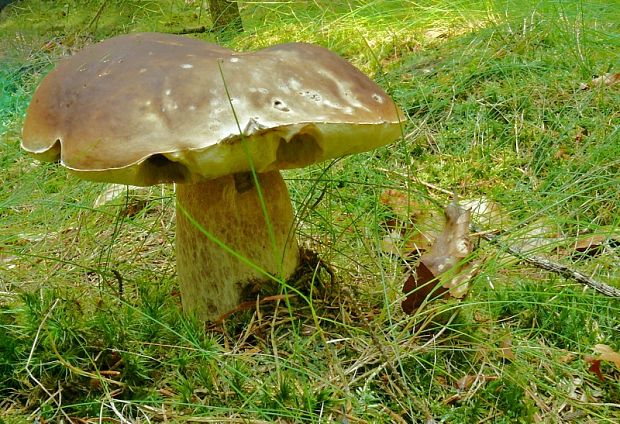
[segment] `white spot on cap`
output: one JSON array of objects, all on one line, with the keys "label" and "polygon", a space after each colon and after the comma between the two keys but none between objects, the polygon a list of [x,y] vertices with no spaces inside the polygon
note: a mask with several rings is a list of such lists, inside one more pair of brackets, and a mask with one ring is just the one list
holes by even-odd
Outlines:
[{"label": "white spot on cap", "polygon": [[237,57],[231,57],[230,60],[230,62],[234,63],[239,62],[239,58]]},{"label": "white spot on cap", "polygon": [[171,93],[171,89],[167,89],[165,92],[165,95],[170,95]]},{"label": "white spot on cap", "polygon": [[164,101],[161,111],[164,112],[178,109],[178,104],[175,102],[171,100],[167,100],[169,101]]},{"label": "white spot on cap", "polygon": [[194,105],[190,105],[188,108],[188,110],[193,111],[197,110],[196,109],[196,106]]},{"label": "white spot on cap", "polygon": [[326,98],[323,102],[323,103],[325,106],[337,109],[339,109],[343,107],[339,104],[333,102],[327,99]]},{"label": "white spot on cap", "polygon": [[290,78],[288,82],[288,86],[294,90],[298,90],[301,88],[301,84],[298,80],[294,78]]},{"label": "white spot on cap", "polygon": [[193,68],[193,65],[191,64],[181,64],[180,67],[184,69],[189,69]]},{"label": "white spot on cap", "polygon": [[280,84],[278,88],[285,94],[289,94],[291,91],[290,87],[288,85],[284,84]]},{"label": "white spot on cap", "polygon": [[382,104],[384,101],[383,97],[376,93],[372,95],[372,98],[377,102]]},{"label": "white spot on cap", "polygon": [[143,73],[147,71],[147,68],[141,68],[139,71],[139,73]]}]

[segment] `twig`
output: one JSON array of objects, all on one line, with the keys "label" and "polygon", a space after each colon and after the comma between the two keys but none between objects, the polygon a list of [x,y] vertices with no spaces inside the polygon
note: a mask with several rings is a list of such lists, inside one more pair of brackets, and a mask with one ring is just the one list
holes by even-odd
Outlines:
[{"label": "twig", "polygon": [[111,270],[117,281],[118,285],[118,292],[119,298],[122,302],[123,298],[123,283],[124,281],[122,276],[118,270],[114,269]]},{"label": "twig", "polygon": [[[287,295],[274,295],[265,297],[257,301],[254,300],[243,302],[235,308],[231,310],[226,312],[217,318],[214,322],[215,324],[219,324],[223,323],[226,319],[235,313],[238,312],[251,309],[258,305],[262,305],[268,302],[278,301],[287,299]],[[296,295],[288,295],[288,298],[296,297]]]},{"label": "twig", "polygon": [[609,297],[620,298],[620,290],[597,280],[577,270],[572,269],[564,265],[539,256],[530,255],[522,250],[513,246],[507,245],[499,241],[498,237],[487,232],[482,232],[476,227],[472,225],[472,230],[477,233],[483,238],[493,244],[499,247],[522,261],[534,266],[560,275],[568,279],[572,279],[593,289]]},{"label": "twig", "polygon": [[442,188],[435,185],[422,180],[418,178],[414,175],[406,175],[402,173],[393,170],[382,168],[376,168],[379,170],[399,177],[407,180],[411,180],[415,183],[417,183],[431,190],[439,192],[450,196],[454,196],[454,192]]},{"label": "twig", "polygon": [[104,8],[108,2],[108,0],[103,0],[95,15],[93,17],[89,23],[86,27],[86,29],[90,29],[94,25],[93,31],[96,30],[98,24],[99,18],[100,18]]},{"label": "twig", "polygon": [[173,34],[180,35],[185,34],[192,34],[201,33],[214,32],[213,29],[205,26],[200,26],[198,27],[184,28],[177,31],[174,31],[170,33]]}]

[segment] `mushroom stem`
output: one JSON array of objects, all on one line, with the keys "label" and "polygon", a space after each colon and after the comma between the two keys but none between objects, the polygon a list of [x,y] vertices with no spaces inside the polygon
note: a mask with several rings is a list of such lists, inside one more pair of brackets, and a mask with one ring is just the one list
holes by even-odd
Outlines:
[{"label": "mushroom stem", "polygon": [[[195,184],[177,184],[177,228],[176,241],[177,269],[184,311],[193,311],[200,319],[212,320],[235,308],[262,283],[271,280],[270,275],[286,278],[293,274],[299,264],[299,250],[293,235],[294,216],[288,191],[279,171],[257,174],[269,222],[265,218],[258,191],[250,174],[237,174]],[[221,247],[216,240],[228,247]]]}]

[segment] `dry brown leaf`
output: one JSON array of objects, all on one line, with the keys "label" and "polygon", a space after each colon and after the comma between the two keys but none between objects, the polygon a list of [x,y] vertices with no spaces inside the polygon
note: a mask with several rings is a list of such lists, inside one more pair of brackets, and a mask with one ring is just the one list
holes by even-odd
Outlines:
[{"label": "dry brown leaf", "polygon": [[594,346],[593,351],[599,355],[597,359],[612,362],[620,372],[620,353],[614,351],[610,346],[603,344],[598,344]]},{"label": "dry brown leaf", "polygon": [[418,204],[412,200],[411,196],[405,192],[393,189],[385,189],[380,196],[380,202],[388,207],[400,221],[406,222],[420,210],[420,208]]},{"label": "dry brown leaf", "polygon": [[620,73],[607,73],[603,75],[595,78],[591,81],[591,86],[598,85],[602,85],[609,86],[614,85],[618,83],[620,83]]},{"label": "dry brown leaf", "polygon": [[95,200],[93,204],[93,208],[98,208],[106,205],[123,206],[122,215],[130,217],[135,215],[147,206],[150,189],[149,187],[142,187],[117,184],[108,184],[105,189]]},{"label": "dry brown leaf", "polygon": [[482,374],[475,375],[471,375],[469,374],[462,377],[455,382],[455,385],[458,390],[461,391],[469,390],[474,384],[474,383],[492,381],[498,379],[498,377],[493,375],[480,375]]},{"label": "dry brown leaf", "polygon": [[567,353],[559,357],[558,360],[559,363],[567,364],[573,362],[577,357],[574,353],[570,352],[567,352]]},{"label": "dry brown leaf", "polygon": [[505,338],[500,341],[499,350],[499,356],[504,359],[511,361],[514,361],[516,357],[514,352],[512,348],[512,339],[508,337],[506,338]]},{"label": "dry brown leaf", "polygon": [[586,136],[587,138],[588,134],[588,129],[580,126],[577,127],[577,132],[574,139],[576,141],[575,142],[579,143],[583,141]]},{"label": "dry brown leaf", "polygon": [[471,210],[471,220],[484,228],[492,228],[499,229],[504,228],[507,224],[508,218],[508,214],[503,210],[499,204],[483,196],[478,198],[462,200],[460,203],[463,208]]},{"label": "dry brown leaf", "polygon": [[129,186],[120,184],[108,184],[105,189],[95,200],[93,204],[93,208],[98,208],[115,200],[124,196],[128,193]]},{"label": "dry brown leaf", "polygon": [[603,344],[598,344],[593,347],[594,352],[597,356],[587,355],[584,356],[584,361],[589,364],[588,370],[596,375],[599,380],[604,381],[605,379],[601,366],[601,362],[604,361],[612,362],[619,371],[620,369],[620,354],[614,351],[610,346]]},{"label": "dry brown leaf", "polygon": [[[459,298],[464,297],[468,290],[468,282],[476,271],[476,267],[471,264],[464,264],[463,260],[472,252],[472,245],[469,238],[470,211],[463,208],[455,200],[444,209],[445,223],[443,230],[436,238],[429,251],[422,255],[414,275],[409,275],[402,290],[407,296],[402,305],[404,311],[410,314],[422,304],[429,295]],[[450,275],[449,279],[437,278],[445,274]]]},{"label": "dry brown leaf", "polygon": [[462,391],[469,389],[477,380],[481,376],[468,374],[462,377],[455,382],[455,384],[456,388]]},{"label": "dry brown leaf", "polygon": [[574,236],[567,236],[556,251],[563,256],[572,257],[581,257],[585,256],[594,257],[601,255],[605,252],[606,247],[614,248],[620,246],[620,235],[615,231],[609,231],[601,228],[598,233],[594,234],[591,233]]},{"label": "dry brown leaf", "polygon": [[524,252],[535,253],[539,254],[551,250],[552,247],[564,240],[558,229],[556,223],[540,220],[542,221],[536,221],[523,228],[521,232],[515,235],[514,246]]},{"label": "dry brown leaf", "polygon": [[573,253],[574,252],[590,256],[595,256],[601,253],[605,244],[608,239],[606,236],[600,235],[591,235],[589,236],[580,238],[576,241],[572,247]]},{"label": "dry brown leaf", "polygon": [[585,362],[589,364],[590,365],[588,369],[591,372],[597,376],[597,377],[600,381],[604,381],[605,379],[600,367],[601,363],[601,360],[597,358],[593,357],[587,354],[584,358]]},{"label": "dry brown leaf", "polygon": [[443,400],[443,403],[448,404],[454,404],[452,403],[463,401],[467,396],[466,392],[470,392],[473,386],[479,387],[483,385],[488,381],[498,380],[498,377],[493,375],[472,375],[468,374],[455,381],[454,384],[458,392]]},{"label": "dry brown leaf", "polygon": [[393,218],[386,220],[383,224],[389,233],[383,239],[381,245],[382,252],[397,255],[403,258],[417,257],[429,249],[433,241],[440,232],[445,220],[442,214],[437,213],[436,209],[412,200],[410,196],[405,192],[393,189],[387,189],[381,193],[380,200],[393,214]]},{"label": "dry brown leaf", "polygon": [[554,158],[557,159],[561,159],[566,160],[570,159],[571,155],[568,151],[566,147],[560,147],[554,154]]},{"label": "dry brown leaf", "polygon": [[163,396],[166,397],[176,397],[177,395],[172,391],[165,388],[162,388],[157,391]]},{"label": "dry brown leaf", "polygon": [[611,86],[620,83],[620,73],[607,73],[593,79],[589,84],[583,83],[580,84],[580,90],[587,90],[593,87],[598,86]]}]

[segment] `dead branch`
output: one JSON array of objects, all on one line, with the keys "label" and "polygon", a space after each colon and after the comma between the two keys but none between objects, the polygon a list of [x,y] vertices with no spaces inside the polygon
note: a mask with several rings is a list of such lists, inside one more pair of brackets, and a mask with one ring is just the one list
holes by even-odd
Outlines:
[{"label": "dead branch", "polygon": [[213,32],[213,29],[209,27],[204,26],[200,26],[198,27],[194,27],[184,28],[177,31],[175,31],[169,32],[172,34],[180,35],[187,34],[208,33]]},{"label": "dead branch", "polygon": [[498,237],[487,232],[483,232],[474,226],[471,226],[473,231],[480,234],[481,237],[520,260],[533,266],[542,269],[558,274],[566,278],[574,280],[591,288],[609,297],[620,298],[620,290],[602,282],[598,281],[591,277],[579,271],[564,265],[536,255],[530,255],[522,250],[513,246],[501,242]]}]

